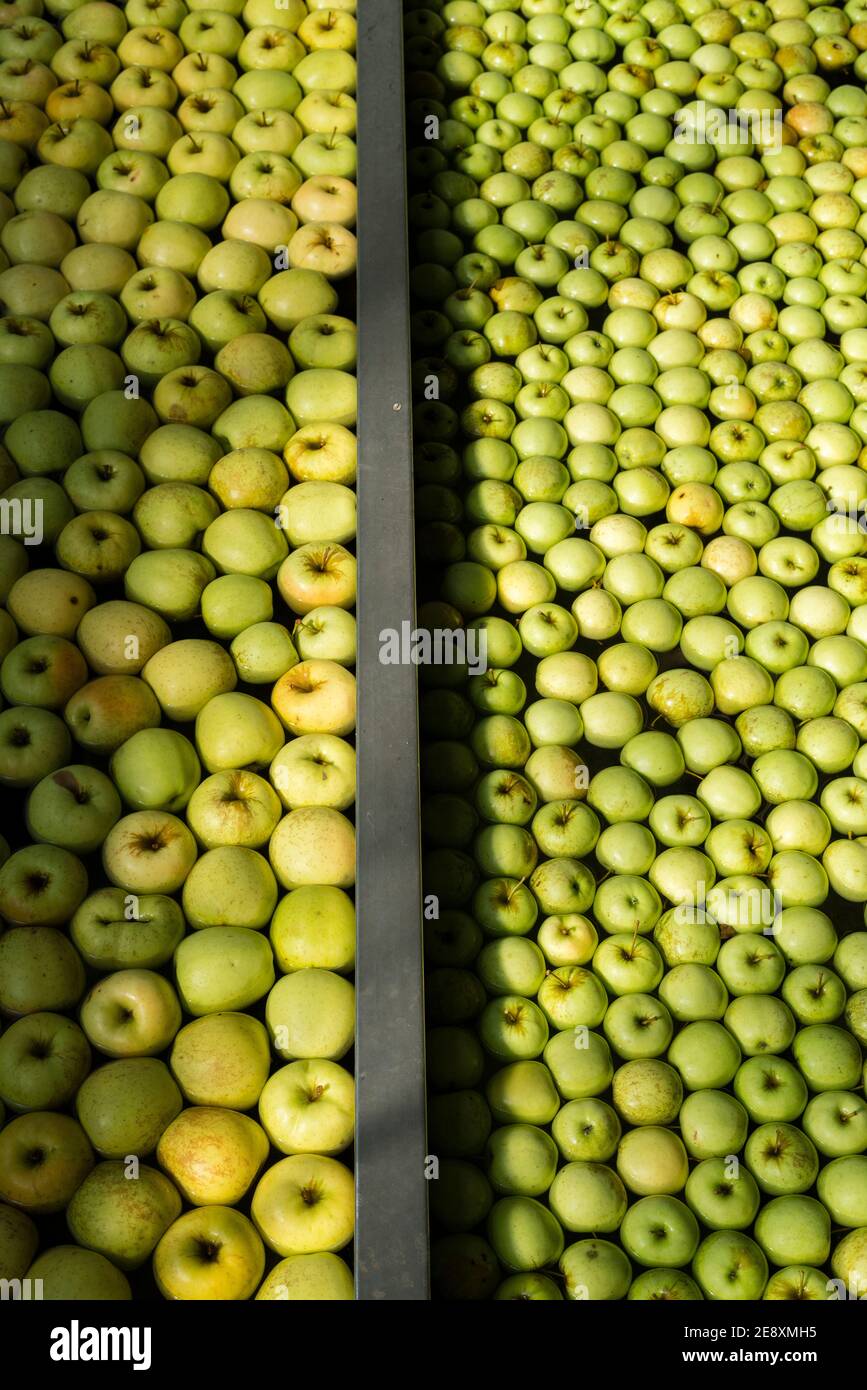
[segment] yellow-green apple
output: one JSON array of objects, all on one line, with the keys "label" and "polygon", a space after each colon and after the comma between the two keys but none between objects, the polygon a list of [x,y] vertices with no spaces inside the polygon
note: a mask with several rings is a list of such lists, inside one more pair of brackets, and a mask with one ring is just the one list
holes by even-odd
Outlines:
[{"label": "yellow-green apple", "polygon": [[204,366],[193,365],[171,371],[160,381],[153,393],[153,406],[162,422],[183,424],[205,430],[210,428],[229,404],[231,399],[231,388],[219,374]]},{"label": "yellow-green apple", "polygon": [[203,551],[221,573],[249,575],[267,580],[273,579],[282,564],[287,563],[288,547],[283,531],[262,512],[250,509],[235,508],[219,515],[205,531],[202,542]]},{"label": "yellow-green apple", "polygon": [[312,967],[322,968],[344,974],[354,968],[356,933],[355,907],[345,891],[333,886],[314,885],[299,888],[289,893],[280,900],[272,921],[270,931],[271,944],[280,970],[287,973]]},{"label": "yellow-green apple", "polygon": [[280,524],[293,548],[324,543],[343,544],[354,540],[356,533],[356,501],[354,491],[342,484],[323,482],[306,482],[297,484],[286,492],[280,501],[278,513]]},{"label": "yellow-green apple", "polygon": [[277,575],[277,582],[281,595],[293,613],[303,616],[320,605],[352,608],[356,600],[356,558],[342,545],[330,542],[305,544],[296,549],[282,562]]},{"label": "yellow-green apple", "polygon": [[201,768],[194,747],[187,738],[173,730],[162,728],[153,728],[139,731],[120,745],[112,757],[110,768],[112,778],[125,803],[134,810],[162,810],[178,813],[185,807],[199,782]]},{"label": "yellow-green apple", "polygon": [[168,643],[149,658],[142,673],[144,679],[154,692],[165,716],[174,722],[188,722],[194,719],[211,699],[233,691],[237,682],[234,665],[223,648],[215,642],[192,638]]},{"label": "yellow-green apple", "polygon": [[284,735],[280,722],[269,706],[251,696],[235,691],[215,696],[201,709],[196,718],[196,743],[202,763],[209,772],[268,766],[283,745]]},{"label": "yellow-green apple", "polygon": [[214,364],[240,396],[271,393],[282,390],[287,384],[295,369],[293,358],[286,347],[275,338],[264,332],[248,332],[235,337],[219,349]]},{"label": "yellow-green apple", "polygon": [[145,486],[145,479],[137,463],[126,455],[115,451],[106,450],[82,455],[69,467],[63,477],[63,486],[78,511],[109,511],[125,514],[130,512]]},{"label": "yellow-green apple", "polygon": [[181,1094],[164,1063],[154,1058],[127,1058],[107,1063],[90,1074],[80,1088],[76,1100],[76,1114],[92,1146],[101,1157],[126,1159],[130,1155],[143,1157],[153,1152],[160,1136],[182,1108]]},{"label": "yellow-green apple", "polygon": [[63,568],[88,577],[95,583],[110,583],[119,580],[141,549],[141,541],[134,527],[123,517],[111,512],[84,512],[68,522],[57,539],[56,552],[59,563]]},{"label": "yellow-green apple", "polygon": [[154,218],[154,213],[145,201],[131,193],[106,189],[99,189],[88,197],[79,209],[76,220],[77,232],[82,243],[106,243],[133,253],[144,229]]},{"label": "yellow-green apple", "polygon": [[124,339],[120,347],[121,356],[128,374],[136,376],[144,387],[153,389],[164,373],[198,363],[201,351],[198,338],[191,326],[175,318],[156,318],[140,321]]},{"label": "yellow-green apple", "polygon": [[232,640],[230,650],[239,678],[247,684],[272,684],[299,662],[300,658],[288,630],[282,624],[271,622],[261,622],[249,626]]},{"label": "yellow-green apple", "polygon": [[218,290],[201,298],[191,310],[190,322],[208,352],[216,354],[237,336],[261,333],[265,329],[266,319],[263,311],[254,297],[224,290]]},{"label": "yellow-green apple", "polygon": [[185,621],[195,616],[199,609],[203,590],[216,574],[214,567],[206,557],[188,549],[167,549],[145,552],[136,556],[125,572],[124,585],[127,598],[154,609],[164,617],[177,621]]},{"label": "yellow-green apple", "polygon": [[171,641],[171,632],[164,619],[147,607],[122,600],[111,600],[88,611],[81,620],[77,635],[77,641],[91,668],[101,675],[123,674],[134,675],[163,647]]},{"label": "yellow-green apple", "polygon": [[354,1082],[351,1073],[336,1063],[318,1059],[296,1061],[276,1071],[266,1083],[259,1100],[259,1116],[272,1144],[284,1154],[318,1153],[332,1156],[341,1153],[353,1140],[355,1114]]},{"label": "yellow-green apple", "polygon": [[88,291],[119,295],[128,279],[137,271],[136,262],[128,252],[105,244],[91,244],[76,247],[65,257],[61,270],[71,290]]},{"label": "yellow-green apple", "polygon": [[153,730],[160,720],[159,706],[153,693],[146,683],[136,675],[103,675],[81,687],[71,698],[64,709],[64,718],[76,742],[87,751],[102,756],[109,755],[129,738],[144,730]]},{"label": "yellow-green apple", "polygon": [[0,1206],[0,1278],[5,1279],[22,1278],[31,1262],[38,1248],[39,1236],[36,1225],[26,1213],[2,1202]]},{"label": "yellow-green apple", "polygon": [[294,268],[281,271],[271,277],[261,288],[258,295],[260,303],[271,323],[282,332],[289,333],[304,319],[313,315],[334,313],[339,303],[337,292],[320,271]]},{"label": "yellow-green apple", "polygon": [[186,276],[195,276],[199,266],[210,247],[210,242],[206,234],[199,229],[183,223],[158,221],[146,229],[137,248],[137,256],[141,267],[173,269]]},{"label": "yellow-green apple", "polygon": [[79,1245],[102,1255],[120,1269],[131,1270],[139,1267],[149,1258],[162,1235],[180,1214],[182,1206],[180,1195],[171,1181],[155,1168],[137,1164],[134,1172],[122,1161],[105,1161],[96,1165],[73,1196],[66,1213],[67,1224],[71,1234]]},{"label": "yellow-green apple", "polygon": [[32,1281],[38,1280],[42,1287],[42,1299],[66,1303],[77,1301],[129,1301],[133,1297],[127,1277],[110,1261],[96,1251],[84,1249],[77,1245],[62,1245],[50,1248],[39,1255],[27,1271],[26,1278]]},{"label": "yellow-green apple", "polygon": [[14,705],[0,714],[0,783],[6,786],[19,787],[31,787],[44,776],[67,763],[71,754],[71,738],[66,727],[57,715],[45,710]]},{"label": "yellow-green apple", "polygon": [[[174,269],[166,267],[146,267],[129,278],[120,294],[121,303],[129,319],[134,323],[148,323],[157,320],[172,320],[185,323],[195,302],[195,289],[185,275]],[[173,370],[183,371],[182,367]]]},{"label": "yellow-green apple", "polygon": [[[251,109],[240,119],[233,129],[232,138],[237,147],[245,154],[260,152],[272,153],[291,158],[303,136],[302,128],[290,112],[275,106],[260,106]],[[249,94],[245,89],[244,96]]]},{"label": "yellow-green apple", "polygon": [[317,884],[347,888],[355,883],[355,832],[351,822],[339,811],[323,806],[311,806],[293,810],[278,823],[269,843],[269,855],[279,882],[288,889]]},{"label": "yellow-green apple", "polygon": [[176,104],[178,97],[177,89],[168,74],[156,69],[144,68],[133,68],[121,70],[108,88],[116,109],[122,112],[141,107],[170,111]]},{"label": "yellow-green apple", "polygon": [[299,372],[290,381],[286,389],[286,405],[300,428],[323,422],[332,422],[351,429],[357,421],[357,387],[356,378],[348,372],[329,368],[314,368]]},{"label": "yellow-green apple", "polygon": [[34,1111],[11,1120],[0,1133],[0,1198],[33,1214],[49,1214],[63,1210],[78,1187],[94,1164],[94,1155],[82,1126],[69,1116],[47,1111]]},{"label": "yellow-green apple", "polygon": [[89,992],[82,1003],[80,1017],[82,1026],[91,1044],[99,1051],[110,1057],[152,1056],[165,1051],[181,1025],[181,1009],[175,992],[169,981],[156,972],[143,969],[129,969],[111,973],[98,982]]},{"label": "yellow-green apple", "polygon": [[[0,294],[6,313],[15,316],[26,315],[46,323],[55,306],[69,290],[70,286],[62,274],[52,268],[23,266],[11,266],[0,273]],[[19,367],[11,372],[7,371],[9,381],[15,380],[19,382],[23,393],[27,382],[32,395],[40,379],[30,375],[30,371]],[[47,405],[47,399],[43,399],[41,405]],[[35,403],[27,409],[37,408]],[[12,415],[4,423],[10,423]]]},{"label": "yellow-green apple", "polygon": [[273,706],[286,728],[295,735],[310,734],[328,734],[343,736],[352,733],[355,727],[356,682],[353,674],[335,662],[315,659],[299,663],[280,678],[272,692]]},{"label": "yellow-green apple", "polygon": [[222,1012],[207,1015],[187,1024],[176,1036],[170,1056],[171,1070],[187,1101],[193,1105],[224,1106],[240,1111],[251,1109],[258,1100],[269,1073],[271,1061],[269,1040],[264,1025],[246,1013]]},{"label": "yellow-green apple", "polygon": [[86,1038],[76,1023],[56,1013],[39,1012],[20,1019],[9,1027],[0,1040],[0,1096],[11,1109],[20,1111],[61,1109],[70,1102],[90,1069],[91,1054]]},{"label": "yellow-green apple", "polygon": [[284,806],[290,810],[306,806],[327,806],[342,812],[355,801],[356,764],[355,751],[345,740],[329,734],[313,734],[292,739],[280,752],[270,767],[269,776]]},{"label": "yellow-green apple", "polygon": [[112,153],[113,147],[110,135],[97,118],[81,114],[72,120],[43,125],[38,135],[36,152],[41,162],[80,171],[86,175],[93,176],[102,160]]},{"label": "yellow-green apple", "polygon": [[316,315],[299,323],[290,336],[290,349],[297,364],[304,368],[330,368],[345,370],[355,368],[357,357],[357,331],[353,321],[334,315]]},{"label": "yellow-green apple", "polygon": [[99,847],[109,830],[119,818],[121,810],[120,799],[110,779],[96,769],[85,765],[71,765],[48,775],[33,788],[28,797],[25,808],[25,821],[31,838],[39,842],[57,845],[79,854],[89,853]]},{"label": "yellow-green apple", "polygon": [[278,248],[289,244],[298,226],[298,220],[290,208],[264,197],[246,197],[229,208],[222,222],[221,232],[222,238],[247,241],[261,247],[271,255],[275,254]]},{"label": "yellow-green apple", "polygon": [[183,888],[183,910],[189,924],[194,930],[216,926],[229,926],[259,929],[268,925],[277,903],[277,885],[268,861],[254,849],[232,845],[206,850],[190,871]]},{"label": "yellow-green apple", "polygon": [[86,895],[88,882],[86,868],[75,855],[60,847],[31,845],[14,853],[0,869],[0,914],[8,924],[19,926],[58,926],[68,921]]},{"label": "yellow-green apple", "polygon": [[297,229],[288,244],[287,257],[290,267],[318,271],[331,281],[337,281],[347,278],[355,272],[357,261],[357,241],[353,232],[340,223],[309,222]]},{"label": "yellow-green apple", "polygon": [[333,972],[316,968],[297,970],[281,978],[269,993],[266,1005],[266,1020],[275,1050],[286,1060],[315,1059],[338,1061],[347,1053],[353,1043],[355,1018],[355,990],[350,982]]},{"label": "yellow-green apple", "polygon": [[185,1010],[196,1017],[227,1011],[244,1010],[268,992],[274,981],[274,962],[270,945],[263,935],[245,928],[214,927],[193,933],[181,942],[175,954],[175,966],[178,989]]},{"label": "yellow-green apple", "polygon": [[213,581],[205,590],[202,597],[202,616],[208,630],[215,636],[230,640],[254,624],[269,621],[273,614],[273,594],[268,582],[253,576],[238,574],[225,574]]},{"label": "yellow-green apple", "polygon": [[185,931],[185,923],[179,906],[173,899],[163,895],[131,895],[121,888],[101,888],[86,898],[74,915],[70,924],[70,934],[77,950],[87,965],[97,970],[156,969],[170,960]]},{"label": "yellow-green apple", "polygon": [[172,78],[182,96],[201,91],[221,88],[229,89],[237,78],[237,73],[232,63],[222,55],[204,52],[189,52],[172,68]]},{"label": "yellow-green apple", "polygon": [[197,276],[200,288],[206,293],[222,290],[243,294],[257,294],[271,274],[272,262],[266,251],[250,242],[234,241],[222,241],[207,252],[198,267]]},{"label": "yellow-green apple", "polygon": [[196,858],[195,840],[186,825],[176,817],[164,811],[138,811],[123,817],[110,831],[103,844],[102,857],[103,866],[110,882],[133,893],[174,893],[181,887]]},{"label": "yellow-green apple", "polygon": [[154,1273],[159,1290],[164,1298],[175,1301],[237,1301],[251,1299],[264,1273],[265,1255],[262,1241],[248,1218],[231,1207],[209,1206],[188,1211],[170,1226],[154,1251]]},{"label": "yellow-green apple", "polygon": [[32,636],[21,642],[8,653],[0,667],[0,687],[9,704],[34,705],[41,708],[58,709],[65,705],[70,698],[87,680],[86,664],[78,648],[64,638],[48,636]]},{"label": "yellow-green apple", "polygon": [[247,448],[261,448],[280,453],[296,428],[288,410],[277,400],[269,396],[255,394],[241,397],[228,406],[214,423],[212,432],[226,452]]},{"label": "yellow-green apple", "polygon": [[54,569],[35,569],[18,579],[11,589],[7,599],[7,610],[21,631],[28,635],[51,635],[72,639],[83,616],[96,602],[96,596],[90,584],[81,576]]},{"label": "yellow-green apple", "polygon": [[310,1155],[294,1155],[281,1160],[266,1171],[254,1191],[251,1213],[257,1228],[268,1246],[282,1256],[340,1251],[350,1242],[354,1229],[354,1184],[351,1172],[334,1158]]},{"label": "yellow-green apple", "polygon": [[357,647],[357,633],[356,620],[351,612],[323,605],[312,610],[303,618],[296,621],[293,636],[302,660],[330,660],[345,666],[355,666]]},{"label": "yellow-green apple", "polygon": [[268,1137],[260,1125],[250,1118],[225,1107],[196,1106],[182,1111],[163,1134],[157,1147],[157,1160],[179,1189],[185,1200],[195,1206],[234,1206],[241,1201],[261,1170],[269,1151]]},{"label": "yellow-green apple", "polygon": [[293,477],[300,481],[331,481],[350,485],[356,480],[357,444],[355,435],[344,426],[321,422],[298,430],[284,448],[285,461]]},{"label": "yellow-green apple", "polygon": [[204,487],[208,482],[211,470],[221,455],[220,445],[201,429],[187,424],[163,424],[144,441],[140,453],[140,463],[150,485],[173,482],[183,482]]},{"label": "yellow-green apple", "polygon": [[281,458],[269,450],[256,448],[243,448],[225,455],[215,464],[208,477],[208,486],[225,508],[247,508],[256,509],[272,514],[284,493],[288,482],[288,473]]},{"label": "yellow-green apple", "polygon": [[44,110],[50,122],[60,126],[68,126],[81,117],[95,121],[99,126],[107,125],[114,113],[114,108],[109,94],[98,84],[89,79],[84,78],[62,83],[54,87],[45,99]]},{"label": "yellow-green apple", "polygon": [[281,815],[280,799],[271,785],[258,774],[245,770],[232,770],[214,774],[203,781],[192,794],[187,806],[187,821],[199,841],[207,850],[220,846],[243,846],[255,849],[267,842]]},{"label": "yellow-green apple", "polygon": [[257,1301],[353,1301],[355,1296],[353,1279],[347,1264],[336,1255],[327,1252],[294,1256],[280,1261],[267,1276],[256,1295]]},{"label": "yellow-green apple", "polygon": [[330,223],[348,227],[354,226],[357,218],[357,187],[350,179],[326,175],[316,175],[305,180],[292,198],[292,208],[302,224],[311,223]]}]

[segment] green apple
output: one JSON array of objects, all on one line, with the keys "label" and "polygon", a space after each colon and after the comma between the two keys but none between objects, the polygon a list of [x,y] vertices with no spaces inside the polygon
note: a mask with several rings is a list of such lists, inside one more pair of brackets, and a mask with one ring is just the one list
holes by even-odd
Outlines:
[{"label": "green apple", "polygon": [[289,810],[306,806],[324,806],[343,811],[355,800],[355,752],[347,742],[332,735],[311,734],[295,738],[278,753],[269,770],[269,777],[283,804]]},{"label": "green apple", "polygon": [[324,884],[348,889],[355,883],[355,834],[353,825],[342,813],[325,806],[311,806],[290,811],[278,824],[269,843],[269,856],[278,880],[284,888],[291,889],[312,884]]},{"label": "green apple", "polygon": [[551,1207],[561,1224],[566,1230],[579,1232],[590,1231],[605,1233],[619,1229],[627,1212],[627,1194],[622,1182],[615,1172],[604,1165],[584,1161],[567,1164],[559,1170],[551,1186],[549,1200]]},{"label": "green apple", "polygon": [[187,806],[187,820],[198,840],[209,850],[225,844],[258,848],[268,840],[280,817],[280,800],[270,785],[256,773],[241,770],[217,773],[205,779],[194,791]]},{"label": "green apple", "polygon": [[862,1151],[867,1141],[867,1104],[852,1092],[825,1091],[815,1096],[809,1102],[803,1115],[803,1128],[821,1154],[831,1158]]},{"label": "green apple", "polygon": [[699,1240],[699,1227],[694,1215],[684,1203],[672,1196],[647,1196],[634,1203],[624,1215],[621,1228],[621,1238],[628,1254],[640,1264],[653,1267],[675,1267],[687,1264],[695,1253]]},{"label": "green apple", "polygon": [[58,1014],[42,1011],[20,1019],[9,1027],[0,1040],[0,1098],[14,1110],[42,1110],[59,1109],[70,1101],[90,1069],[90,1050],[85,1036],[74,1022]]},{"label": "green apple", "polygon": [[131,1176],[123,1162],[107,1161],[98,1164],[85,1179],[74,1195],[67,1209],[67,1223],[71,1233],[80,1246],[97,1252],[122,1270],[136,1269],[148,1259],[164,1232],[181,1215],[181,1199],[173,1184],[155,1169],[144,1165],[138,1166],[135,1176]]},{"label": "green apple", "polygon": [[135,734],[116,750],[111,760],[111,775],[126,804],[134,810],[162,810],[176,812],[184,809],[199,781],[200,765],[192,744],[180,734],[168,729],[148,729]]},{"label": "green apple", "polygon": [[26,1213],[4,1203],[0,1207],[0,1272],[0,1277],[7,1279],[22,1278],[34,1257],[39,1243],[38,1229]]},{"label": "green apple", "polygon": [[0,783],[6,786],[24,788],[32,786],[45,776],[67,764],[71,755],[71,741],[69,732],[59,717],[47,710],[23,706],[14,706],[0,713]]},{"label": "green apple", "polygon": [[7,654],[0,667],[0,687],[9,704],[25,704],[53,710],[60,709],[87,680],[87,670],[82,655],[72,643],[61,637],[45,636],[33,636],[22,641]]},{"label": "green apple", "polygon": [[862,1155],[853,1154],[835,1158],[822,1169],[818,1177],[817,1189],[820,1200],[836,1226],[865,1227],[865,1211],[867,1207],[865,1200],[865,1177],[867,1173],[867,1159]]},{"label": "green apple", "polygon": [[792,1047],[795,1060],[811,1091],[848,1090],[858,1085],[862,1062],[858,1041],[847,1030],[833,1026],[816,1024],[802,1029],[796,1036]]},{"label": "green apple", "polygon": [[61,847],[31,845],[13,854],[0,868],[0,913],[8,924],[19,926],[59,926],[68,921],[87,893],[87,872],[80,859]]},{"label": "green apple", "polygon": [[196,714],[196,744],[202,763],[210,773],[248,767],[268,767],[283,745],[284,737],[280,722],[268,706],[251,696],[236,692],[214,694]]},{"label": "green apple", "polygon": [[274,981],[274,963],[270,946],[263,936],[246,928],[217,926],[188,936],[179,945],[175,954],[175,968],[178,990],[184,1009],[195,1017],[222,1012],[241,1010],[254,1003],[269,991]]},{"label": "green apple", "polygon": [[312,1155],[293,1155],[279,1161],[266,1171],[254,1191],[251,1210],[253,1221],[268,1246],[282,1256],[338,1251],[346,1246],[352,1238],[354,1225],[354,1184],[352,1175],[346,1167],[332,1158]]},{"label": "green apple", "polygon": [[736,1175],[732,1175],[729,1156],[702,1159],[692,1170],[686,1182],[685,1195],[687,1202],[708,1229],[742,1230],[752,1225],[760,1204],[759,1190],[750,1172],[744,1167],[739,1167]]},{"label": "green apple", "polygon": [[213,497],[203,489],[187,483],[166,483],[147,490],[136,502],[133,512],[133,520],[145,544],[152,549],[182,549],[198,542],[202,534],[214,520],[218,512],[218,507]]},{"label": "green apple", "polygon": [[804,1264],[821,1267],[828,1261],[831,1248],[831,1218],[823,1205],[813,1198],[802,1196],[781,1196],[767,1203],[758,1214],[755,1227],[755,1236],[769,1260],[777,1266]]},{"label": "green apple", "polygon": [[146,662],[142,672],[143,678],[152,689],[165,715],[174,722],[187,722],[194,719],[212,698],[233,691],[237,680],[232,661],[219,644],[201,639],[189,638],[163,644]]},{"label": "green apple", "polygon": [[34,1261],[26,1273],[26,1279],[39,1281],[44,1299],[66,1302],[80,1300],[129,1301],[132,1297],[129,1283],[124,1274],[110,1261],[96,1251],[84,1249],[77,1245],[60,1245],[44,1251]]},{"label": "green apple", "polygon": [[270,588],[263,579],[241,574],[225,574],[208,585],[202,596],[202,617],[209,631],[217,637],[232,639],[252,625],[269,621],[273,614],[273,598]]},{"label": "green apple", "polygon": [[335,886],[312,885],[295,889],[281,898],[271,923],[270,937],[278,967],[285,973],[313,967],[343,974],[354,968],[356,924],[353,902],[343,890]]},{"label": "green apple", "polygon": [[126,1058],[110,1062],[92,1073],[83,1083],[76,1098],[76,1112],[80,1123],[97,1152],[106,1158],[125,1158],[131,1154],[145,1156],[153,1151],[162,1132],[181,1109],[181,1096],[166,1066],[155,1058]]},{"label": "green apple", "polygon": [[674,1068],[662,1061],[643,1059],[625,1063],[615,1072],[612,1085],[612,1097],[614,1106],[621,1118],[631,1125],[658,1125],[672,1122],[679,1112],[683,1095],[682,1084]]},{"label": "green apple", "polygon": [[157,1287],[164,1298],[176,1301],[237,1301],[251,1299],[264,1274],[265,1256],[262,1242],[248,1217],[229,1207],[215,1205],[192,1209],[174,1221],[160,1240],[154,1252],[153,1265]]},{"label": "green apple", "polygon": [[288,473],[282,460],[269,449],[238,449],[222,457],[209,472],[208,485],[225,508],[256,508],[273,514],[288,485]]},{"label": "green apple", "polygon": [[672,1194],[682,1190],[688,1175],[688,1157],[681,1139],[668,1129],[652,1126],[643,1126],[627,1132],[621,1140],[617,1152],[617,1171],[627,1188],[638,1195]]},{"label": "green apple", "polygon": [[693,1273],[706,1298],[712,1301],[754,1301],[761,1297],[768,1275],[768,1266],[762,1248],[747,1236],[735,1231],[719,1230],[705,1237],[697,1251],[692,1265]]},{"label": "green apple", "polygon": [[564,1279],[567,1298],[574,1300],[611,1301],[622,1300],[626,1295],[632,1279],[632,1269],[628,1258],[622,1249],[609,1242],[593,1239],[579,1241],[567,1247],[559,1261],[560,1272]]},{"label": "green apple", "polygon": [[96,970],[155,969],[167,963],[184,934],[185,924],[178,903],[163,895],[130,895],[121,888],[103,888],[88,896],[75,913],[70,924],[70,935],[77,950],[87,965]]},{"label": "green apple", "polygon": [[785,1195],[807,1191],[814,1183],[818,1170],[818,1156],[810,1139],[793,1125],[782,1123],[768,1123],[754,1130],[748,1139],[744,1153],[745,1162],[762,1190],[774,1196]]},{"label": "green apple", "polygon": [[246,684],[272,684],[298,664],[300,657],[288,629],[278,623],[260,622],[248,626],[232,640],[230,650],[239,678]]},{"label": "green apple", "polygon": [[0,1011],[13,1017],[47,1011],[69,1010],[75,1007],[84,992],[85,978],[81,960],[68,938],[51,926],[21,926],[8,931],[0,939]]},{"label": "green apple", "polygon": [[259,1021],[244,1013],[225,1012],[206,1015],[186,1025],[175,1037],[170,1057],[171,1070],[187,1101],[200,1106],[227,1106],[234,1110],[248,1110],[256,1104],[267,1079],[270,1066],[270,1051],[266,1030]]},{"label": "green apple", "polygon": [[260,928],[266,926],[270,920],[277,902],[277,885],[267,860],[253,849],[241,846],[221,846],[206,851],[193,866],[184,883],[182,900],[184,913],[189,925],[195,929],[217,926]]},{"label": "green apple", "polygon": [[181,1011],[174,989],[164,977],[150,970],[131,969],[111,973],[95,984],[82,1002],[80,1016],[82,1026],[91,1044],[99,1051],[111,1057],[151,1056],[163,1052],[175,1035],[181,1023]]},{"label": "green apple", "polygon": [[734,1079],[734,1092],[755,1122],[764,1123],[775,1121],[789,1122],[797,1119],[807,1103],[807,1087],[799,1071],[784,1058],[755,1056],[747,1059],[738,1069]]},{"label": "green apple", "polygon": [[72,639],[83,615],[96,601],[95,593],[89,583],[79,576],[51,569],[29,571],[14,583],[7,597],[7,610],[19,629],[27,635],[54,635]]},{"label": "green apple", "polygon": [[44,1111],[25,1114],[11,1120],[0,1133],[0,1199],[35,1215],[56,1213],[64,1209],[75,1191],[94,1165],[93,1151],[83,1127],[68,1115]]},{"label": "green apple", "polygon": [[170,549],[144,552],[133,559],[124,576],[124,588],[128,599],[153,609],[162,616],[177,621],[184,621],[194,617],[199,610],[203,590],[217,575],[209,559],[190,550]]},{"label": "green apple", "polygon": [[286,1060],[317,1058],[338,1062],[352,1046],[355,1026],[355,993],[353,985],[334,972],[317,968],[296,971],[280,979],[270,992],[266,1004],[266,1021],[275,1051]]},{"label": "green apple", "polygon": [[523,1271],[542,1268],[551,1264],[562,1255],[564,1242],[562,1229],[552,1213],[539,1202],[529,1197],[511,1195],[500,1198],[494,1205],[487,1219],[486,1228],[490,1242],[500,1262],[508,1269]]},{"label": "green apple", "polygon": [[355,1120],[354,1082],[351,1073],[335,1063],[323,1060],[298,1060],[280,1069],[267,1081],[259,1100],[260,1119],[273,1145],[284,1154],[318,1153],[332,1156],[341,1153],[352,1142]]}]

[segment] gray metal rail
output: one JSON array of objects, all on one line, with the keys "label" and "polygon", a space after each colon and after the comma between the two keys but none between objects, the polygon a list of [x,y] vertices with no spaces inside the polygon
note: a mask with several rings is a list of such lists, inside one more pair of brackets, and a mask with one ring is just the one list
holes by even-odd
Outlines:
[{"label": "gray metal rail", "polygon": [[401,0],[360,0],[358,16],[359,102],[359,260],[358,283],[359,362],[359,427],[358,526],[359,580],[357,874],[358,941],[357,984],[356,1295],[359,1300],[424,1300],[429,1297],[427,1203],[424,1161],[426,1146],[420,866],[417,683],[415,667],[380,663],[380,635],[414,616],[415,588],[402,32]]}]

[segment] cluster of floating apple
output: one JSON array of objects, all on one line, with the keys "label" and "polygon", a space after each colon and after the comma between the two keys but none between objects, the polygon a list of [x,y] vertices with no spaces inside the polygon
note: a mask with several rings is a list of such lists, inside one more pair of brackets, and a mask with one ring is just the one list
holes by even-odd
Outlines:
[{"label": "cluster of floating apple", "polygon": [[431,1151],[441,1159],[431,1190],[434,1289],[448,1298],[825,1299],[867,1293],[867,1108],[863,1095],[867,1008],[867,414],[867,6],[816,7],[807,0],[650,0],[639,8],[612,0],[453,0],[410,7],[406,25],[411,134],[417,505],[424,627],[485,634],[488,670],[443,664],[425,669],[422,704]]},{"label": "cluster of floating apple", "polygon": [[352,1298],[351,1271],[337,1255],[353,1238],[353,1174],[344,1160],[354,1134],[354,1078],[343,1062],[353,1045],[354,886],[355,692],[355,322],[355,0],[129,0],[124,8],[99,0],[21,0],[0,7],[0,602],[0,784],[19,817],[0,872],[0,1278],[41,1280],[45,1299],[130,1298],[128,1271],[151,1268],[167,1299]]}]

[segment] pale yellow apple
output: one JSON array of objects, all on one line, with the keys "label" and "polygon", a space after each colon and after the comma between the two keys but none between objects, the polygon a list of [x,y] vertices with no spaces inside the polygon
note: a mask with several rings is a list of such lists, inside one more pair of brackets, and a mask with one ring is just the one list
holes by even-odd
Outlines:
[{"label": "pale yellow apple", "polygon": [[133,893],[174,893],[181,887],[197,857],[195,839],[186,825],[176,817],[166,812],[139,811],[120,819],[108,834],[103,845],[102,858],[105,871],[112,883]]},{"label": "pale yellow apple", "polygon": [[182,1028],[175,1038],[170,1058],[170,1067],[187,1101],[199,1106],[226,1106],[239,1111],[248,1110],[256,1104],[269,1074],[271,1056],[267,1030],[257,1019],[242,1013],[222,1012],[196,1019]]},{"label": "pale yellow apple", "polygon": [[357,469],[357,438],[346,426],[330,423],[318,422],[297,430],[284,448],[284,458],[292,476],[299,481],[330,481],[349,485],[355,482]]},{"label": "pale yellow apple", "polygon": [[272,946],[280,971],[287,973],[311,967],[318,967],[344,974],[355,968],[356,924],[355,906],[346,892],[339,888],[319,885],[299,888],[285,895],[280,901],[271,923],[270,936]]},{"label": "pale yellow apple", "polygon": [[198,840],[209,850],[220,846],[244,846],[255,849],[266,843],[282,815],[280,799],[271,784],[256,773],[242,769],[219,772],[205,779],[194,792],[186,808],[187,820]]},{"label": "pale yellow apple", "polygon": [[284,888],[292,889],[307,885],[326,885],[347,888],[355,884],[355,832],[352,823],[340,812],[327,807],[313,806],[293,810],[279,822],[269,842],[269,857],[278,879]]},{"label": "pale yellow apple", "polygon": [[356,682],[353,674],[337,663],[328,660],[312,659],[300,663],[285,673],[276,684],[272,692],[272,704],[286,728],[295,735],[316,734],[347,735],[353,732],[355,727]]},{"label": "pale yellow apple", "polygon": [[334,542],[315,542],[300,546],[283,560],[277,573],[277,583],[282,597],[292,611],[302,616],[321,605],[331,605],[346,609],[354,607],[356,600],[356,559],[344,546]]},{"label": "pale yellow apple", "polygon": [[340,1251],[350,1242],[354,1229],[354,1185],[352,1173],[342,1164],[332,1158],[316,1156],[291,1156],[280,1161],[266,1171],[254,1192],[251,1211],[256,1226],[268,1246],[282,1256]]},{"label": "pale yellow apple", "polygon": [[272,1143],[284,1154],[319,1153],[333,1156],[342,1152],[352,1141],[355,1124],[355,1098],[353,1077],[348,1070],[334,1062],[310,1059],[296,1061],[274,1073],[265,1085],[259,1101],[260,1119]]}]

